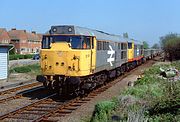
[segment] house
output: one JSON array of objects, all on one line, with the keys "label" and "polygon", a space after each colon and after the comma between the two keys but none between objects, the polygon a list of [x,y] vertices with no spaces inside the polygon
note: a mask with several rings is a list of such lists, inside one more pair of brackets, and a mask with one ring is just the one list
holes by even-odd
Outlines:
[{"label": "house", "polygon": [[9,44],[10,42],[10,38],[8,34],[8,33],[5,28],[0,28],[0,44]]},{"label": "house", "polygon": [[27,33],[27,39],[28,43],[27,50],[29,53],[38,53],[41,47],[41,42],[42,38],[41,34],[36,34],[36,32],[34,31],[30,32],[32,33]]},{"label": "house", "polygon": [[15,46],[15,50],[17,54],[27,54],[38,53],[41,47],[41,42],[42,38],[40,38],[40,36],[34,31],[30,33],[31,32],[26,32],[26,30],[17,30],[14,28],[12,29],[8,32],[11,40],[10,39],[10,43],[11,43]]}]

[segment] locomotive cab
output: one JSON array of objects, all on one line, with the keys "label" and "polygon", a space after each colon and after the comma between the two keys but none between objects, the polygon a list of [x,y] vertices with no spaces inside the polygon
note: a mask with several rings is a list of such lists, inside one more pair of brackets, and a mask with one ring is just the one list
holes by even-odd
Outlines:
[{"label": "locomotive cab", "polygon": [[40,55],[42,56],[41,61],[41,70],[44,76],[45,75],[51,75],[74,76],[84,76],[92,73],[95,66],[93,58],[94,42],[94,37],[78,35],[45,35],[43,38],[42,45],[42,49]]}]

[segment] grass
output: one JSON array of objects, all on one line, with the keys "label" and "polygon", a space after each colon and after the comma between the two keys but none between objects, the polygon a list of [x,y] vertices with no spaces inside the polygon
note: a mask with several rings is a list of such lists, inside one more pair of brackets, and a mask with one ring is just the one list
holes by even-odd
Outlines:
[{"label": "grass", "polygon": [[15,67],[11,69],[10,68],[10,73],[29,73],[34,75],[38,75],[41,74],[40,69],[40,65],[38,64],[34,64],[30,65],[27,65],[23,66]]},{"label": "grass", "polygon": [[[180,115],[180,81],[173,82],[169,82],[169,81],[158,77],[158,76],[160,72],[159,68],[162,67],[166,69],[170,67],[174,67],[179,70],[180,70],[180,62],[174,62],[169,65],[157,65],[153,66],[144,72],[144,77],[134,83],[137,84],[133,87],[129,87],[122,92],[120,94],[121,97],[117,98],[118,100],[118,104],[116,104],[116,108],[107,110],[107,109],[102,107],[103,110],[99,110],[95,109],[94,114],[94,115],[91,120],[94,120],[91,122],[112,121],[112,116],[117,115],[120,119],[117,121],[126,121],[130,122],[139,121],[145,121],[154,122],[165,121],[170,122],[179,121]],[[104,110],[109,112],[101,112],[104,111]]]}]

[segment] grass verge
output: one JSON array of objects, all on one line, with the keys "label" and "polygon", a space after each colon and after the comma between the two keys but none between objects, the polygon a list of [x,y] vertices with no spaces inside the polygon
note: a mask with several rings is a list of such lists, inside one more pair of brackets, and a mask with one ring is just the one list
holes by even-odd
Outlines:
[{"label": "grass verge", "polygon": [[124,121],[133,122],[135,121],[142,122],[146,121],[151,122],[157,122],[161,121],[172,122],[180,121],[179,119],[180,117],[180,80],[178,81],[169,81],[168,79],[164,79],[160,77],[159,78],[160,69],[158,68],[162,67],[165,68],[174,67],[180,70],[180,62],[173,62],[172,64],[168,65],[157,65],[153,66],[144,72],[144,77],[139,80],[137,80],[134,87],[130,87],[126,88],[123,92],[121,92],[120,96],[116,98],[118,102],[113,102],[116,103],[114,108],[108,109],[108,110],[102,107],[99,111],[99,109],[95,109],[93,116],[91,119],[91,122],[107,122],[115,121],[120,122]]},{"label": "grass verge", "polygon": [[40,70],[40,66],[37,62],[37,64],[27,65],[23,66],[15,67],[11,69],[10,68],[10,73],[28,73],[32,74],[37,75],[41,74]]}]

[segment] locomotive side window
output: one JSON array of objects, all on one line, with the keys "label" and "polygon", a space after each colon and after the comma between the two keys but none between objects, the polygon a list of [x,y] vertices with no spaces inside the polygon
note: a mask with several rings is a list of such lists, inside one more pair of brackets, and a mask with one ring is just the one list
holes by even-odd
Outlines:
[{"label": "locomotive side window", "polygon": [[127,44],[125,43],[121,43],[121,50],[126,50],[127,48]]},{"label": "locomotive side window", "polygon": [[127,43],[121,43],[121,59],[126,59],[127,57]]},{"label": "locomotive side window", "polygon": [[121,49],[121,43],[118,43],[118,49]]},{"label": "locomotive side window", "polygon": [[100,50],[103,50],[103,42],[102,41],[98,41],[98,48],[96,49]]},{"label": "locomotive side window", "polygon": [[97,41],[97,50],[100,50],[100,41]]},{"label": "locomotive side window", "polygon": [[103,42],[103,50],[107,49],[106,48],[106,42]]},{"label": "locomotive side window", "polygon": [[103,41],[97,41],[97,50],[109,50],[109,42]]},{"label": "locomotive side window", "polygon": [[109,42],[107,42],[107,50],[109,50]]}]

